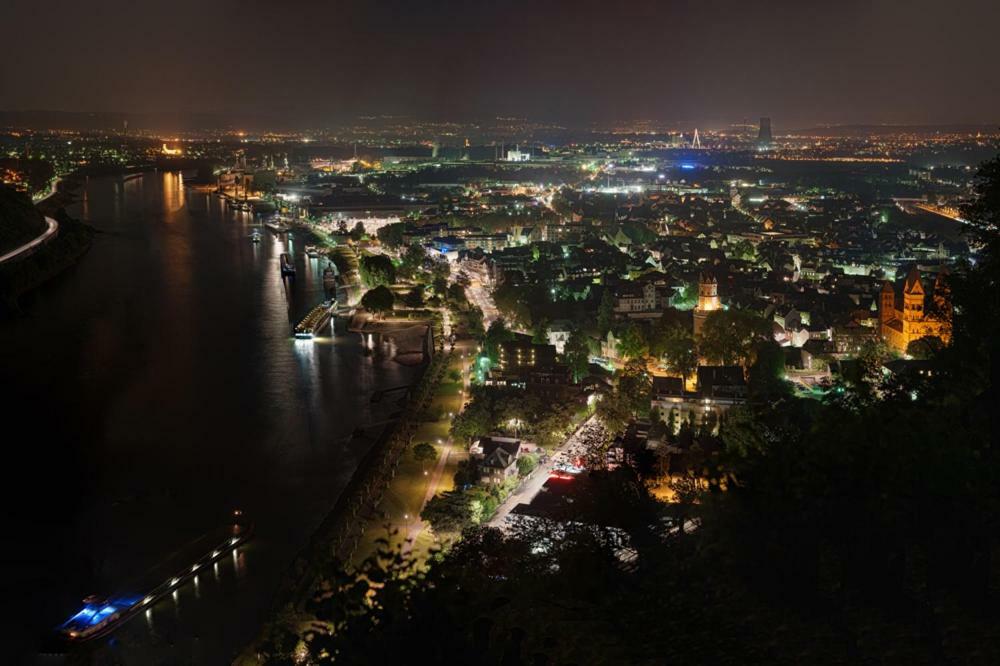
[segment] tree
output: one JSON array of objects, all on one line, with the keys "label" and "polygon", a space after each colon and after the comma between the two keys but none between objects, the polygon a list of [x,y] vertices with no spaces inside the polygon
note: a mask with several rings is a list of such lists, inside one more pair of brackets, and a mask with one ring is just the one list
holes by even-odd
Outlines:
[{"label": "tree", "polygon": [[486,332],[484,339],[483,350],[492,363],[496,364],[499,360],[499,348],[500,344],[513,339],[514,333],[507,329],[506,324],[503,318],[498,318],[492,322]]},{"label": "tree", "polygon": [[477,306],[471,306],[461,314],[461,321],[465,325],[467,334],[474,338],[481,338],[485,335],[484,320],[484,315],[482,310]]},{"label": "tree", "polygon": [[749,371],[749,386],[752,393],[762,397],[775,397],[787,392],[788,386],[785,380],[785,372],[786,368],[784,350],[774,339],[758,343],[755,354],[755,360]]},{"label": "tree", "polygon": [[689,376],[697,370],[698,358],[695,346],[694,336],[687,328],[677,325],[668,328],[664,333],[660,342],[661,359],[668,370],[679,375],[686,381]]},{"label": "tree", "polygon": [[630,323],[620,335],[617,350],[620,356],[631,360],[644,358],[649,353],[649,346],[647,342],[643,331],[638,324]]},{"label": "tree", "polygon": [[380,255],[366,255],[362,256],[359,269],[362,281],[367,287],[371,288],[386,285],[393,285],[396,281],[396,273],[394,265],[388,256]]},{"label": "tree", "polygon": [[528,476],[538,465],[538,457],[533,454],[524,454],[517,459],[517,467],[519,476],[523,478]]},{"label": "tree", "polygon": [[907,355],[917,359],[931,359],[943,349],[944,345],[940,338],[935,336],[925,336],[918,339],[910,341],[907,346],[906,353]]},{"label": "tree", "polygon": [[379,286],[370,290],[364,294],[361,300],[361,305],[367,310],[377,315],[384,314],[393,310],[395,297],[391,290],[384,286]]},{"label": "tree", "polygon": [[420,308],[424,303],[424,289],[422,286],[416,285],[409,290],[404,297],[404,303],[408,306],[414,308]]},{"label": "tree", "polygon": [[453,490],[435,495],[426,504],[420,514],[421,519],[429,523],[437,535],[457,534],[473,523],[474,517],[470,499],[466,492],[461,490]]},{"label": "tree", "polygon": [[448,286],[446,293],[446,299],[456,308],[463,309],[469,305],[469,302],[464,288],[461,284],[453,283]]},{"label": "tree", "polygon": [[412,450],[414,458],[420,463],[423,470],[426,471],[426,464],[435,462],[438,457],[437,451],[432,444],[426,442],[422,442],[414,445]]},{"label": "tree", "polygon": [[493,299],[497,309],[507,319],[517,325],[528,327],[532,322],[532,293],[538,291],[526,289],[522,286],[510,283],[505,283],[496,288],[493,293]]},{"label": "tree", "polygon": [[406,223],[400,222],[386,225],[378,229],[376,233],[380,242],[390,248],[397,248],[403,246],[403,237],[406,227]]},{"label": "tree", "polygon": [[586,336],[580,328],[575,327],[571,332],[565,344],[563,354],[565,363],[570,369],[572,373],[574,382],[579,382],[589,373],[589,344]]},{"label": "tree", "polygon": [[632,418],[632,412],[628,404],[617,391],[612,391],[603,395],[597,403],[595,413],[607,432],[616,434],[623,431]]},{"label": "tree", "polygon": [[363,224],[360,220],[350,231],[350,237],[352,241],[356,242],[360,242],[364,237],[366,232]]},{"label": "tree", "polygon": [[614,319],[614,296],[611,289],[605,285],[603,292],[601,301],[598,310],[597,320],[599,332],[603,339],[611,329]]},{"label": "tree", "polygon": [[711,311],[704,322],[698,343],[701,354],[711,362],[726,365],[740,364],[747,368],[752,364],[757,343],[770,338],[771,332],[771,324],[753,312],[737,309]]},{"label": "tree", "polygon": [[532,342],[538,344],[548,344],[548,319],[541,316],[535,324],[533,333]]},{"label": "tree", "polygon": [[408,246],[401,258],[401,267],[404,273],[411,276],[421,268],[427,256],[426,251],[422,245],[415,243]]},{"label": "tree", "polygon": [[645,368],[645,364],[640,360],[634,360],[627,363],[617,376],[617,385],[616,389],[628,410],[634,415],[644,414],[650,409],[650,396],[652,388],[652,380]]},{"label": "tree", "polygon": [[443,298],[447,296],[449,285],[446,277],[440,276],[434,276],[432,283],[432,289],[435,295],[440,298]]}]

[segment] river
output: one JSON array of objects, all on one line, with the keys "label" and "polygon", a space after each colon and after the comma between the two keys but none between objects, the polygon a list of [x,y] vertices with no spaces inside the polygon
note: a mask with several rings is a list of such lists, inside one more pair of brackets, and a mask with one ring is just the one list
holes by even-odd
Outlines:
[{"label": "river", "polygon": [[[186,189],[180,173],[151,173],[124,183],[115,178],[90,179],[69,212],[99,229],[91,249],[76,266],[26,299],[24,316],[0,323],[0,368],[4,397],[7,517],[3,549],[17,574],[3,581],[8,608],[17,607],[16,619],[3,626],[24,653],[35,654],[40,637],[78,608],[85,594],[127,592],[129,584],[170,553],[222,523],[234,508],[240,508],[256,522],[256,536],[235,558],[225,558],[217,575],[205,576],[131,621],[98,648],[98,662],[224,664],[254,636],[266,614],[277,581],[339,494],[372,440],[350,437],[357,427],[381,422],[400,406],[369,401],[373,390],[412,382],[420,370],[400,366],[385,356],[365,356],[357,337],[344,333],[310,342],[290,338],[291,325],[324,297],[319,263],[305,256],[301,238],[281,239],[265,229],[259,245],[248,237],[258,222],[209,194]],[[280,253],[291,253],[298,271],[295,280],[282,280],[278,266]]]}]

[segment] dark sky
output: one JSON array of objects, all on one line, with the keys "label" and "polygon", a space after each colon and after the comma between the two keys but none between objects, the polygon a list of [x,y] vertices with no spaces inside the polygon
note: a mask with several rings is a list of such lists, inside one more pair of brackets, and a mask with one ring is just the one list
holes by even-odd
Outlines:
[{"label": "dark sky", "polygon": [[1000,0],[810,0],[590,1],[386,2],[371,0],[0,0],[0,26],[4,27],[0,61],[0,109],[251,114],[273,114],[297,123],[324,124],[363,114],[407,114],[436,120],[514,115],[566,123],[642,118],[713,123],[770,115],[781,128],[821,122],[890,122],[921,123],[998,122],[1000,113]]}]

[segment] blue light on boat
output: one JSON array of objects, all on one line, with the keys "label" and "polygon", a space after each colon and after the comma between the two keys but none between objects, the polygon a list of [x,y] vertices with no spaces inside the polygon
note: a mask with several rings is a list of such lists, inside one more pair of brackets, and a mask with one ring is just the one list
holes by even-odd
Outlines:
[{"label": "blue light on boat", "polygon": [[74,622],[90,622],[91,618],[95,615],[96,609],[89,607],[86,607],[70,618],[67,624]]},{"label": "blue light on boat", "polygon": [[685,170],[692,170],[696,167],[695,166],[694,164],[681,164],[681,168]]}]

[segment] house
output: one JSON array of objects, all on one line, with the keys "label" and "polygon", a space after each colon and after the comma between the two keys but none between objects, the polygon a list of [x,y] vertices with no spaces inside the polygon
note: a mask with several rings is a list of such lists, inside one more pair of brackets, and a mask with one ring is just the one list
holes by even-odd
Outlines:
[{"label": "house", "polygon": [[695,426],[705,420],[717,423],[720,415],[732,407],[746,402],[747,388],[742,366],[700,366],[697,371],[697,389],[692,391],[687,388],[680,377],[653,377],[651,408],[659,413],[661,419],[673,425],[675,432],[679,430],[681,424],[687,422]]},{"label": "house", "polygon": [[549,344],[555,348],[557,354],[564,354],[565,345],[575,327],[572,322],[564,320],[558,320],[549,325],[547,332],[547,339]]},{"label": "house", "polygon": [[517,461],[521,448],[521,443],[519,439],[495,436],[481,438],[475,442],[470,450],[471,456],[479,461],[480,481],[485,484],[492,483],[500,484],[512,477],[517,475]]}]

